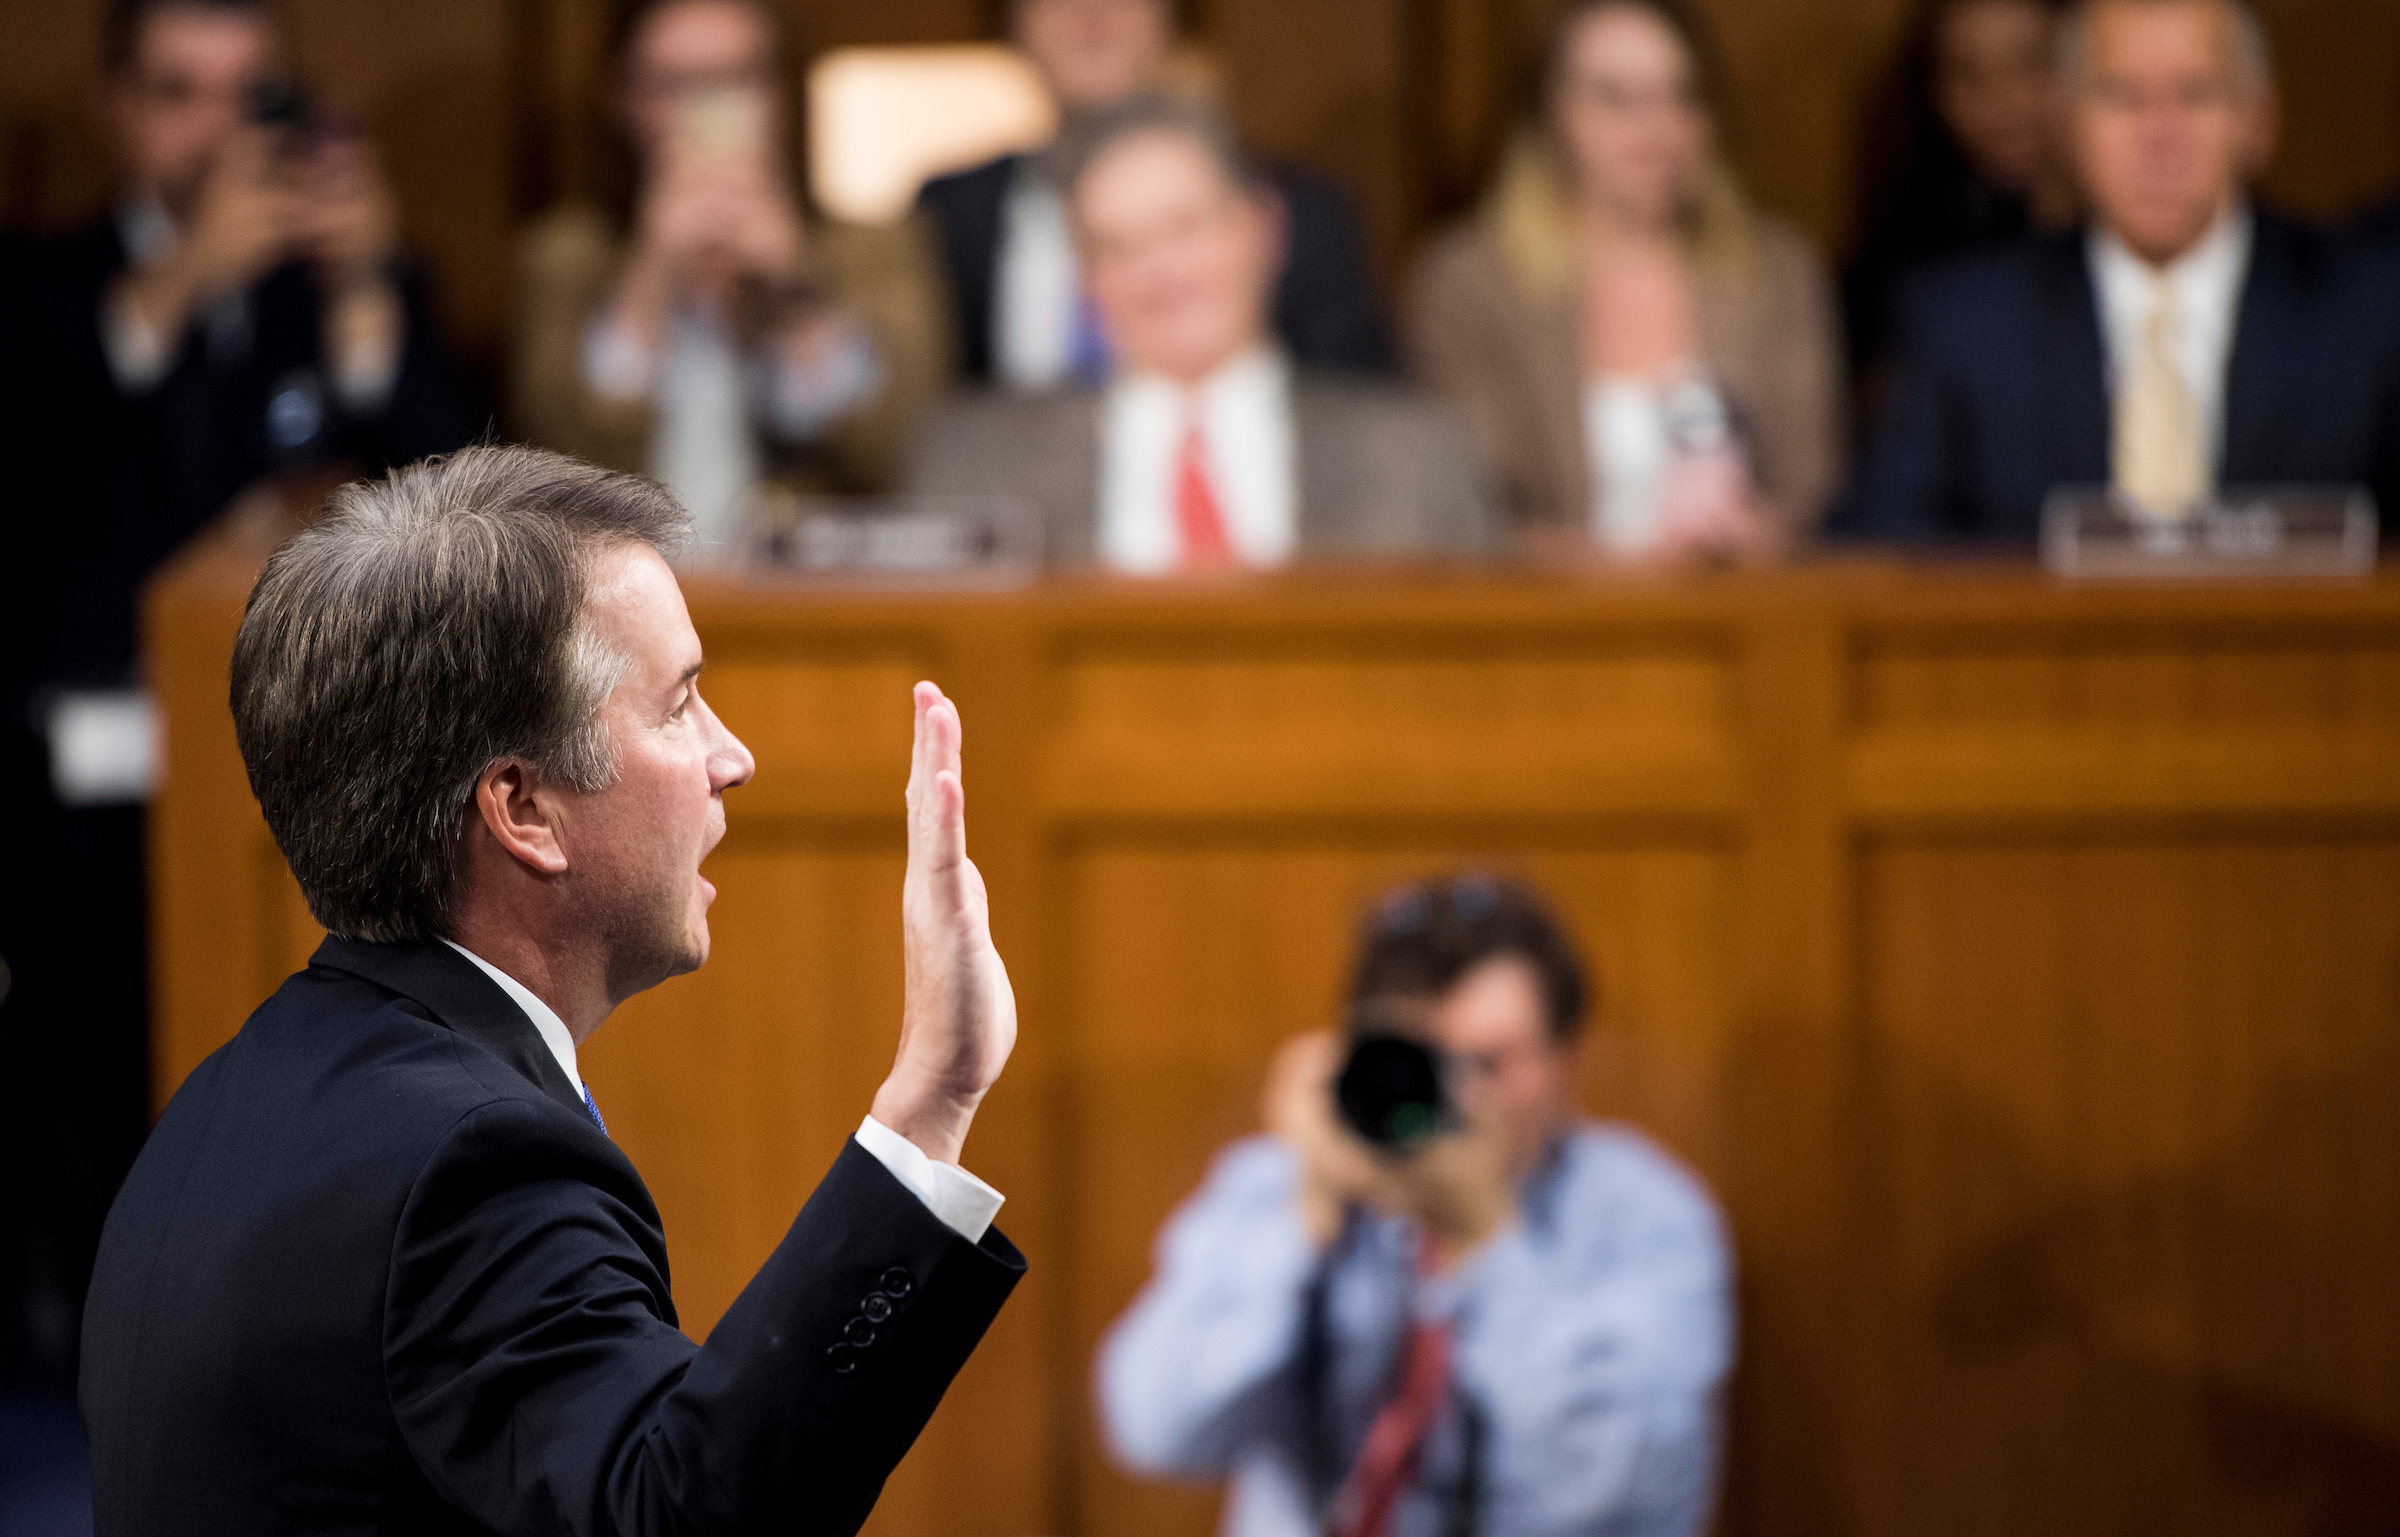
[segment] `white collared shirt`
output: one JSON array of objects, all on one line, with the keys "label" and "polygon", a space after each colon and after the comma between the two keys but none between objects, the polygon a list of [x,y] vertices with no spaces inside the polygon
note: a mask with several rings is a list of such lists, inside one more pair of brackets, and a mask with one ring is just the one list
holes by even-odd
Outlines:
[{"label": "white collared shirt", "polygon": [[2089,239],[2088,258],[2099,302],[2111,395],[2130,371],[2150,321],[2156,278],[2163,274],[2176,311],[2179,369],[2206,431],[2212,465],[2220,459],[2224,438],[2227,380],[2253,241],[2253,219],[2247,203],[2237,201],[2226,208],[2194,247],[2162,269],[2149,265],[2112,233],[2096,227]]},{"label": "white collared shirt", "polygon": [[994,374],[1006,385],[1021,390],[1049,389],[1065,382],[1074,366],[1080,286],[1079,266],[1063,198],[1047,179],[1021,166],[1011,180],[1003,206],[994,292],[991,345]]},{"label": "white collared shirt", "polygon": [[695,549],[702,559],[727,559],[740,547],[752,492],[764,473],[765,459],[753,422],[787,442],[814,441],[834,422],[878,395],[885,379],[881,356],[862,324],[844,316],[835,342],[820,359],[803,367],[779,356],[771,346],[747,356],[726,324],[705,307],[685,304],[670,313],[657,347],[647,346],[604,310],[588,321],[582,342],[585,386],[604,399],[648,402],[654,410],[648,470],[675,492],[692,516]]},{"label": "white collared shirt", "polygon": [[[910,1141],[868,1115],[855,1135],[860,1145],[924,1203],[939,1220],[970,1242],[980,1242],[1004,1202],[1004,1196],[960,1166],[937,1162]],[[514,978],[452,940],[442,942],[476,965],[526,1014],[579,1096],[590,1097],[578,1073],[575,1041],[554,1010]]]},{"label": "white collared shirt", "polygon": [[575,1042],[564,1023],[546,1003],[515,979],[479,956],[450,940],[444,939],[444,943],[472,962],[502,989],[528,1017],[578,1095],[583,1096],[587,1092],[578,1072]]},{"label": "white collared shirt", "polygon": [[1104,565],[1132,574],[1163,574],[1179,568],[1183,556],[1176,507],[1177,476],[1184,438],[1196,407],[1206,444],[1210,480],[1231,547],[1246,566],[1272,567],[1289,561],[1298,543],[1297,435],[1292,413],[1291,369],[1280,353],[1262,345],[1227,363],[1193,389],[1154,374],[1127,373],[1111,382],[1104,397],[1102,416],[1099,552]]}]

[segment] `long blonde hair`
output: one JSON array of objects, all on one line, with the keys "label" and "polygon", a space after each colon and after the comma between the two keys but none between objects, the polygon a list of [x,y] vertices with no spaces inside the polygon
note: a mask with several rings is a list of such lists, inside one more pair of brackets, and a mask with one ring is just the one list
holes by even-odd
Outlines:
[{"label": "long blonde hair", "polygon": [[[1673,31],[1691,55],[1705,110],[1713,123],[1720,120],[1714,49],[1695,12],[1673,0],[1568,0],[1546,30],[1544,47],[1528,77],[1517,124],[1505,143],[1497,175],[1480,211],[1480,220],[1496,240],[1513,281],[1527,300],[1553,303],[1574,294],[1582,277],[1573,170],[1554,126],[1554,103],[1568,35],[1590,14],[1611,6],[1627,6],[1653,14]],[[1735,173],[1713,146],[1687,190],[1678,220],[1694,265],[1746,279],[1756,263],[1755,215]]]}]

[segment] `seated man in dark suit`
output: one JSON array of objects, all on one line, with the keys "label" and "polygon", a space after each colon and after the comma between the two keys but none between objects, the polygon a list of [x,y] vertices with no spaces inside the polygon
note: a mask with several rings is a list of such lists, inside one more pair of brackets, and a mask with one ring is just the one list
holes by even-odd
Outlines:
[{"label": "seated man in dark suit", "polygon": [[2094,210],[2088,230],[2024,243],[1929,275],[1907,303],[1902,369],[1891,416],[1867,457],[1844,526],[1875,538],[2031,541],[2047,494],[2059,485],[2106,484],[2159,515],[2179,515],[2225,484],[2363,483],[2376,492],[2388,521],[2400,496],[2400,288],[2375,260],[2250,204],[2244,182],[2268,155],[2276,112],[2266,35],[2245,0],[2085,0],[2064,21],[2061,65],[2073,146]]},{"label": "seated man in dark suit", "polygon": [[[1057,145],[1045,153],[1010,155],[928,182],[919,205],[930,218],[950,281],[961,371],[971,381],[1032,390],[1103,375],[1113,340],[1078,294],[1075,249],[1064,208],[1062,156]],[[1391,366],[1349,194],[1339,181],[1304,166],[1281,161],[1265,167],[1265,180],[1284,206],[1290,257],[1275,287],[1275,329],[1298,362],[1321,369],[1380,372]],[[1010,34],[1049,87],[1071,139],[1075,123],[1165,84],[1176,32],[1173,0],[1009,0]]]},{"label": "seated man in dark suit", "polygon": [[1207,108],[1171,97],[1141,97],[1083,125],[1073,146],[1069,200],[1091,297],[1119,348],[1105,388],[1043,395],[959,397],[943,405],[920,431],[908,487],[921,495],[1008,495],[1040,513],[1050,560],[1144,574],[1214,567],[1281,565],[1297,554],[1480,553],[1495,540],[1496,506],[1461,429],[1440,405],[1398,386],[1308,371],[1275,345],[1266,315],[1281,245],[1276,206],[1221,119]]},{"label": "seated man in dark suit", "polygon": [[956,1164],[975,1111],[1015,1044],[1015,1008],[964,838],[958,713],[932,684],[918,684],[902,909],[907,986],[898,1057],[857,1134],[703,1347],[677,1330],[660,1217],[577,1072],[577,1048],[625,998],[705,961],[712,888],[699,866],[725,832],[724,794],[750,779],[754,760],[700,696],[701,647],[666,559],[689,537],[689,516],[656,484],[529,448],[477,448],[338,492],[324,518],[275,554],[251,597],[232,661],[234,723],[251,786],[313,912],[334,937],[176,1091],[111,1211],[87,1309],[82,1380],[99,1534],[853,1532],[1024,1269],[991,1223],[1001,1197]]}]

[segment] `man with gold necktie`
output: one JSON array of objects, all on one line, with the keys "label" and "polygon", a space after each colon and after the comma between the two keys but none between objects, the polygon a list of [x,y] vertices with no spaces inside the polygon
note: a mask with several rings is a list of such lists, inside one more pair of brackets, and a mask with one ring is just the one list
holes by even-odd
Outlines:
[{"label": "man with gold necktie", "polygon": [[2400,488],[2400,273],[2389,258],[2350,248],[2254,204],[2246,183],[2272,154],[2278,112],[2268,37],[2247,0],[2084,0],[2067,14],[2059,62],[2062,109],[2092,212],[2084,231],[2017,243],[1925,275],[1910,299],[1901,383],[1841,525],[1872,537],[2032,540],[2045,496],[2058,485],[2105,484],[2151,517],[2183,517],[2227,484],[2365,483],[2389,515]]}]

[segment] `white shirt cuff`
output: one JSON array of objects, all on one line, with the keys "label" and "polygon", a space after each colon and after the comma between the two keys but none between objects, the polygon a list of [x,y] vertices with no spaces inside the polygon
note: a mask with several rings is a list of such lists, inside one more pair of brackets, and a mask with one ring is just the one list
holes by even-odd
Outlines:
[{"label": "white shirt cuff", "polygon": [[924,1203],[937,1219],[970,1242],[980,1242],[1006,1199],[986,1183],[956,1165],[937,1162],[915,1144],[869,1115],[862,1122],[854,1139]]}]

